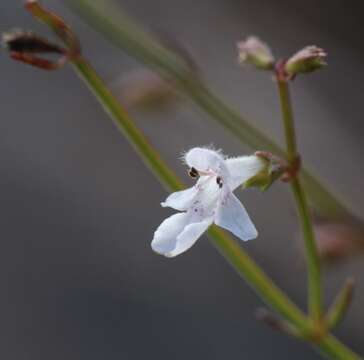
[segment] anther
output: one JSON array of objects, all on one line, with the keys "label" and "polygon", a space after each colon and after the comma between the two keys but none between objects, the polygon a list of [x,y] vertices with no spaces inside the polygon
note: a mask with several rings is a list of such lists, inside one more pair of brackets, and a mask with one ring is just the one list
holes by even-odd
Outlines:
[{"label": "anther", "polygon": [[193,167],[191,167],[188,173],[190,177],[191,176],[193,178],[197,178],[199,175],[198,171]]},{"label": "anther", "polygon": [[222,180],[220,176],[219,175],[216,179],[216,183],[218,184],[219,188],[222,188],[223,184]]}]

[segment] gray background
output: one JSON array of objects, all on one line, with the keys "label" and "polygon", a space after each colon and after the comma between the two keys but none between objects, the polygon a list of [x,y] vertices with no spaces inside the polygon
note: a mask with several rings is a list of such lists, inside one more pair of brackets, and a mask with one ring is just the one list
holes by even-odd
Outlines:
[{"label": "gray background", "polygon": [[[319,359],[318,355],[303,344],[274,332],[255,320],[254,311],[262,303],[203,237],[187,254],[167,260],[153,253],[150,244],[155,227],[172,212],[158,206],[167,194],[143,165],[69,66],[58,72],[48,73],[13,62],[1,51],[0,58],[0,93],[1,103],[0,140],[0,271],[0,357],[8,360],[53,359],[234,359]],[[308,164],[360,215],[363,210],[362,177],[364,172],[362,136],[363,132],[362,110],[364,74],[362,70],[362,2],[327,1],[177,0],[126,0],[119,3],[145,27],[165,32],[175,37],[188,48],[205,77],[217,92],[277,140],[282,140],[277,93],[268,75],[237,67],[235,42],[247,34],[257,34],[270,43],[276,54],[286,56],[309,43],[319,45],[328,50],[330,66],[322,72],[299,79],[292,85],[300,147]],[[297,227],[294,209],[289,193],[283,185],[277,185],[264,195],[252,190],[240,195],[261,233],[257,240],[243,245],[247,250],[294,300],[305,306],[305,275],[302,255],[296,240]],[[187,102],[180,102],[161,111],[148,112],[131,109],[134,118],[171,166],[188,181],[183,165],[177,160],[181,152],[193,146],[213,143],[232,156],[249,152],[204,114]],[[84,52],[104,78],[113,85],[131,70],[140,66],[122,52],[111,46],[67,9],[61,1],[43,1],[70,22],[82,40]],[[326,294],[329,301],[347,275],[354,274],[357,278],[357,294],[348,315],[337,334],[358,351],[364,352],[363,337],[363,258],[359,257],[325,271]],[[14,27],[29,28],[48,36],[47,30],[23,11],[21,1],[2,0],[0,6],[1,31]]]}]

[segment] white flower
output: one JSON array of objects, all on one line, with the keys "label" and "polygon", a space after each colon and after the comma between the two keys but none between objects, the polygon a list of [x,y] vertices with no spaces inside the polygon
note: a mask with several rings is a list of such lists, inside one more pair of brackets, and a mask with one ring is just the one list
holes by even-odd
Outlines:
[{"label": "white flower", "polygon": [[184,157],[185,162],[190,168],[190,175],[195,177],[199,176],[197,183],[191,188],[173,193],[161,205],[165,207],[170,207],[182,212],[173,215],[163,221],[156,231],[151,245],[154,251],[168,257],[173,257],[189,249],[206,230],[213,223],[232,232],[236,236],[245,241],[256,238],[258,234],[256,229],[245,209],[233,192],[239,186],[263,170],[266,165],[264,161],[256,155],[225,159],[221,153],[207,148],[193,148],[186,153]]}]

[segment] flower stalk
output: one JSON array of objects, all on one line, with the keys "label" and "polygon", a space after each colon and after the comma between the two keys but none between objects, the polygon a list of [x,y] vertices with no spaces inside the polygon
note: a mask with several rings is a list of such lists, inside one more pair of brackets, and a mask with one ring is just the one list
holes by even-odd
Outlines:
[{"label": "flower stalk", "polygon": [[[290,182],[292,191],[294,196],[300,221],[304,239],[308,276],[308,302],[309,312],[312,318],[317,325],[321,324],[322,316],[322,300],[321,277],[320,264],[309,210],[305,194],[300,181],[298,174],[293,176]],[[284,73],[281,72],[283,68],[278,65],[276,72],[276,78],[280,100],[287,150],[286,157],[289,164],[293,166],[299,157],[297,150],[296,137],[294,125],[294,119],[289,90],[289,85]]]}]

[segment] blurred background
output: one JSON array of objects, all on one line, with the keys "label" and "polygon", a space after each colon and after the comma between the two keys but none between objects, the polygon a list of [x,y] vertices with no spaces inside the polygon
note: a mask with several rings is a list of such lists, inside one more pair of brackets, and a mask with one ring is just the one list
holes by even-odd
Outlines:
[{"label": "blurred background", "polygon": [[[152,252],[150,245],[154,230],[172,212],[158,205],[168,195],[145,167],[70,67],[50,73],[11,61],[5,52],[0,52],[1,121],[0,126],[0,209],[1,213],[0,272],[0,357],[8,360],[79,359],[235,359],[319,359],[318,355],[304,344],[273,331],[255,320],[255,309],[263,304],[204,237],[188,252],[174,259],[166,259]],[[236,42],[249,34],[258,35],[270,45],[277,56],[288,56],[304,46],[314,44],[327,49],[329,66],[323,71],[297,79],[292,86],[300,148],[308,165],[359,215],[364,211],[362,185],[364,170],[362,137],[364,128],[362,117],[364,73],[362,69],[363,45],[362,3],[337,0],[274,1],[232,0],[118,0],[120,6],[146,28],[174,39],[190,53],[202,75],[215,91],[276,140],[282,141],[277,93],[270,75],[237,66]],[[203,112],[184,99],[165,101],[161,107],[141,108],[131,97],[127,86],[143,89],[144,68],[86,25],[59,0],[44,0],[43,3],[68,20],[82,41],[84,53],[129,109],[137,123],[171,166],[189,183],[184,166],[178,161],[181,152],[197,145],[213,144],[230,156],[253,152],[242,146]],[[306,294],[304,261],[297,236],[297,225],[293,203],[287,188],[279,183],[264,194],[251,190],[239,194],[260,232],[259,239],[242,245],[297,303],[304,307]],[[348,275],[354,275],[357,281],[355,299],[337,335],[358,352],[364,353],[364,332],[363,311],[364,291],[362,254],[325,268],[326,301],[327,305]],[[33,30],[48,37],[50,32],[23,10],[22,1],[2,0],[0,6],[1,32],[15,27]]]}]

